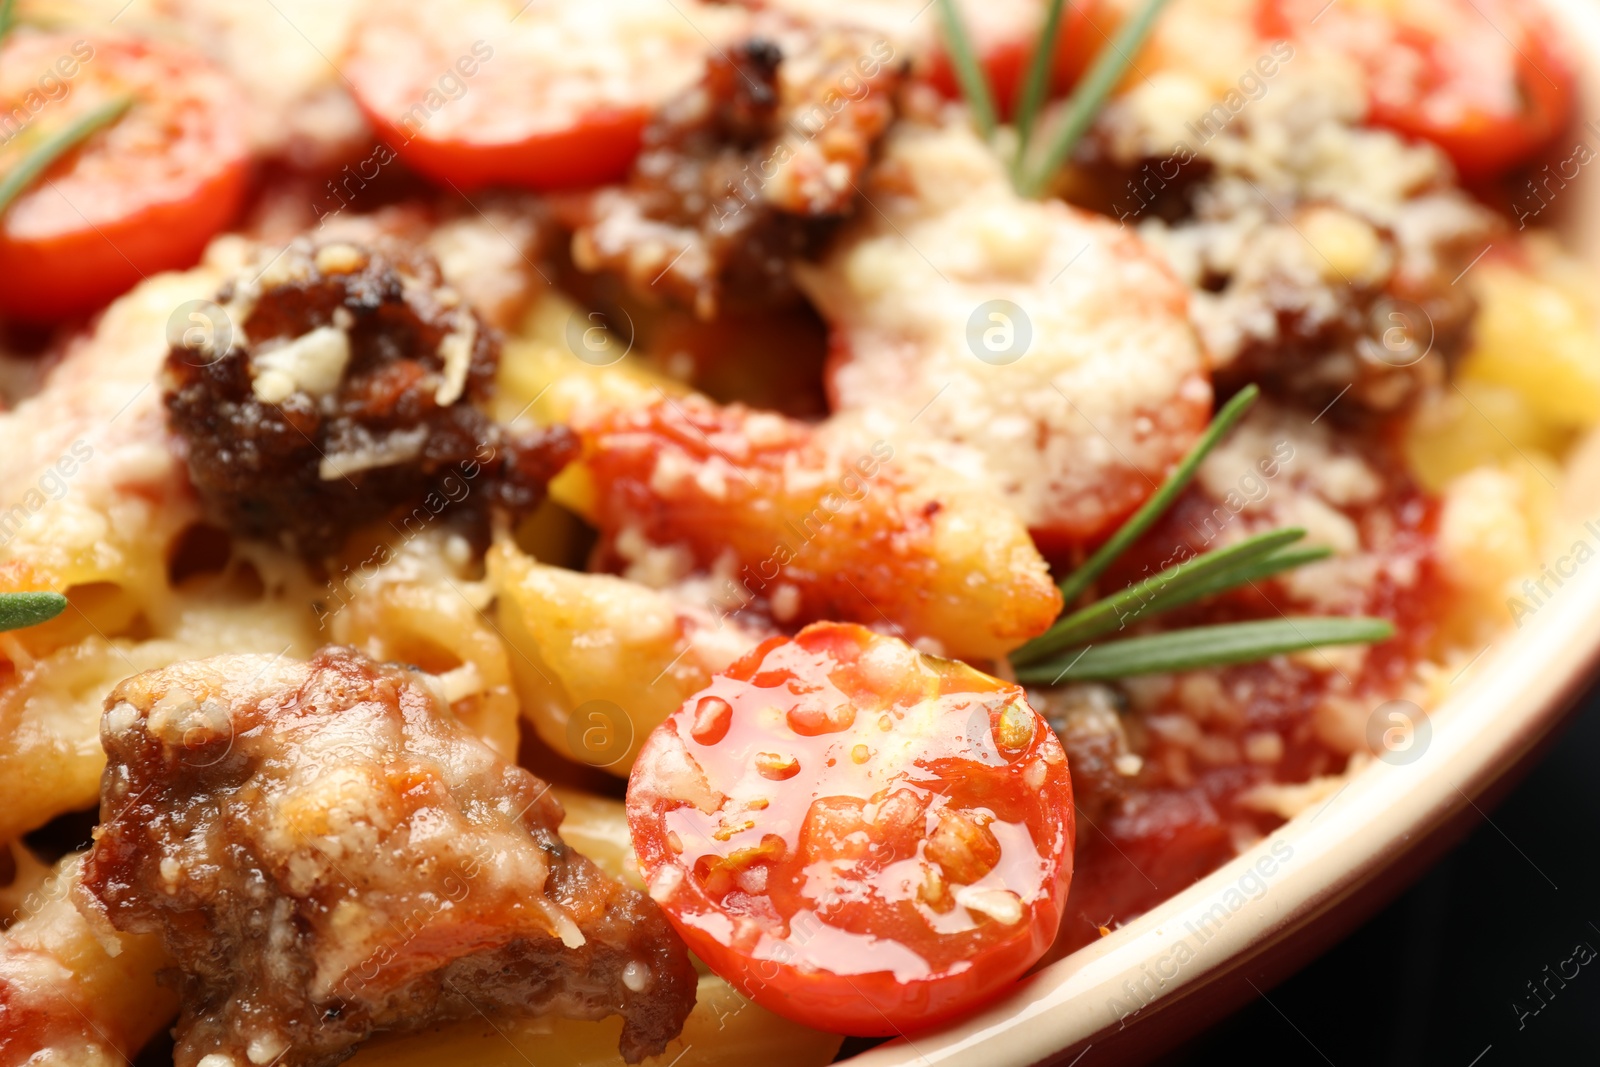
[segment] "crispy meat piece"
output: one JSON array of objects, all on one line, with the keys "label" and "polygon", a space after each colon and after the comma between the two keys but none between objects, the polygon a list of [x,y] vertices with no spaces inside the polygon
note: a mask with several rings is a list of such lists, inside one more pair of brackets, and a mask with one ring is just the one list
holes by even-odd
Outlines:
[{"label": "crispy meat piece", "polygon": [[668,297],[692,308],[702,319],[712,319],[724,306],[744,310],[792,302],[797,295],[789,276],[789,261],[816,252],[839,220],[854,209],[857,180],[895,114],[893,95],[904,73],[886,43],[862,32],[837,28],[814,30],[772,23],[771,36],[755,37],[710,57],[704,81],[665,106],[644,134],[644,147],[626,183],[587,197],[568,213],[577,226],[573,242],[573,260],[584,271],[615,271],[644,299]]},{"label": "crispy meat piece", "polygon": [[209,1052],[231,1055],[235,1064],[274,1062],[282,1067],[337,1064],[375,1030],[417,1030],[437,1021],[483,1014],[549,1012],[585,1019],[622,1015],[621,1052],[630,1063],[659,1052],[677,1034],[694,1001],[695,973],[680,940],[650,899],[611,880],[557,836],[563,809],[543,781],[493,755],[456,720],[428,677],[331,646],[303,664],[261,656],[230,656],[184,663],[128,678],[108,697],[101,730],[108,758],[100,825],[77,892],[80,909],[124,932],[157,932],[183,976],[175,1063],[192,1067]]},{"label": "crispy meat piece", "polygon": [[499,338],[440,276],[436,263],[424,253],[341,242],[317,244],[302,238],[222,288],[215,308],[196,313],[216,320],[170,349],[162,378],[169,423],[180,437],[191,479],[212,517],[244,535],[274,537],[309,557],[337,551],[351,528],[423,499],[443,479],[458,472],[486,487],[452,514],[481,537],[489,504],[529,511],[543,499],[545,484],[573,454],[575,442],[563,427],[519,436],[497,427],[473,404],[489,394],[499,354]]}]

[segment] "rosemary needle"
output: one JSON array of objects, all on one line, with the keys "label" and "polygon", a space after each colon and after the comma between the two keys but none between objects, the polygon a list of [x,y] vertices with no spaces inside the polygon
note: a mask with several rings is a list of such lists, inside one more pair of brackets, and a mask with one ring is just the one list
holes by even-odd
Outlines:
[{"label": "rosemary needle", "polygon": [[1096,637],[1122,629],[1151,616],[1242,584],[1251,578],[1243,573],[1305,536],[1304,529],[1283,529],[1257,535],[1241,542],[1181,562],[1058,620],[1049,630],[1012,653],[1013,665],[1035,661],[1069,646],[1083,644]]},{"label": "rosemary needle", "polygon": [[112,124],[126,112],[133,102],[132,96],[122,96],[105,103],[82,115],[71,123],[43,139],[0,179],[0,214],[4,213],[19,194],[25,190],[55,161],[99,130]]},{"label": "rosemary needle", "polygon": [[1211,625],[1141,636],[1065,652],[1053,659],[1015,669],[1018,681],[1027,684],[1053,684],[1066,681],[1112,680],[1144,674],[1169,672],[1257,661],[1271,656],[1331,645],[1378,642],[1393,636],[1393,624],[1383,619],[1338,617],[1303,617]]},{"label": "rosemary needle", "polygon": [[[1097,54],[1088,71],[1068,100],[1062,124],[1039,167],[1030,173],[1025,171],[1017,190],[1024,196],[1036,196],[1069,155],[1088,128],[1115,87],[1132,64],[1133,58],[1143,46],[1158,16],[1169,0],[1143,0],[1139,8]],[[1026,162],[1019,159],[1019,171]]]},{"label": "rosemary needle", "polygon": [[1059,45],[1060,28],[1065,0],[1050,0],[1042,35],[1035,47],[1024,87],[1019,100],[1016,121],[1018,136],[1016,155],[1013,161],[1014,181],[1020,180],[1021,170],[1036,117],[1044,102]]},{"label": "rosemary needle", "polygon": [[67,607],[68,601],[62,594],[51,592],[0,592],[0,631],[9,631],[37,625],[56,617]]},{"label": "rosemary needle", "polygon": [[939,0],[951,59],[955,74],[980,132],[985,141],[991,140],[998,124],[997,114],[987,81],[978,59],[970,36],[953,0]]}]

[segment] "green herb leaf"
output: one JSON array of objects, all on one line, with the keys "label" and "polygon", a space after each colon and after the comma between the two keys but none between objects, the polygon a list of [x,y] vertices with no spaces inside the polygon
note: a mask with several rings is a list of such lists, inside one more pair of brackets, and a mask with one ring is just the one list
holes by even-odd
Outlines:
[{"label": "green herb leaf", "polygon": [[1068,651],[1051,660],[1016,669],[1017,681],[1027,684],[1055,684],[1068,681],[1112,680],[1145,674],[1199,669],[1260,660],[1271,656],[1331,645],[1373,643],[1392,637],[1395,628],[1388,620],[1360,617],[1298,617],[1197,627],[1119,640]]},{"label": "green herb leaf", "polygon": [[0,0],[0,43],[3,43],[15,24],[15,0]]},{"label": "green herb leaf", "polygon": [[1201,583],[1168,603],[1163,597],[1153,611],[1166,611],[1289,570],[1328,558],[1333,554],[1330,548],[1323,546],[1283,549],[1253,563],[1248,563],[1218,576],[1209,583]]},{"label": "green herb leaf", "polygon": [[1149,529],[1190,482],[1204,458],[1240,419],[1259,396],[1259,388],[1252,383],[1240,391],[1218,412],[1205,432],[1161,486],[1138,511],[1081,566],[1067,577],[1059,586],[1068,610],[1116,558]]},{"label": "green herb leaf", "polygon": [[86,113],[67,126],[47,137],[38,144],[14,167],[0,179],[0,215],[6,211],[14,199],[60,157],[81,143],[97,131],[113,123],[127,111],[133,101],[132,96],[123,96],[110,101]]},{"label": "green herb leaf", "polygon": [[1145,0],[1114,36],[1097,54],[1089,69],[1068,100],[1062,124],[1039,167],[1025,175],[1017,190],[1024,196],[1037,196],[1089,128],[1095,117],[1142,47],[1158,15],[1170,0]]},{"label": "green herb leaf", "polygon": [[1057,51],[1062,17],[1065,5],[1063,0],[1051,0],[1044,24],[1043,34],[1036,44],[1019,103],[1016,120],[1018,141],[1013,167],[1014,183],[1021,179],[1021,171],[1035,120],[1045,98]]},{"label": "green herb leaf", "polygon": [[37,625],[54,618],[63,612],[68,604],[66,597],[56,592],[0,592],[0,631],[17,630]]},{"label": "green herb leaf", "polygon": [[980,132],[986,141],[992,138],[998,124],[996,111],[986,78],[979,63],[970,37],[953,0],[939,0],[945,26],[945,36],[955,74]]},{"label": "green herb leaf", "polygon": [[1084,644],[1097,637],[1123,629],[1140,620],[1243,583],[1247,578],[1234,576],[1245,567],[1254,566],[1304,536],[1303,529],[1286,529],[1260,534],[1240,542],[1178,563],[1058,620],[1047,632],[1032,640],[1011,655],[1013,665],[1037,661],[1066,647]]}]

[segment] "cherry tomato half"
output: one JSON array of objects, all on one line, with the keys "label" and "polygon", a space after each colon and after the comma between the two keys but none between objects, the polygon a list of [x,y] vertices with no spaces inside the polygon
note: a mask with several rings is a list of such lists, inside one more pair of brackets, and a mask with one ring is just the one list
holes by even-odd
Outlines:
[{"label": "cherry tomato half", "polygon": [[1531,158],[1568,124],[1577,91],[1574,70],[1537,4],[1512,0],[1350,0],[1329,6],[1322,0],[1261,0],[1256,26],[1265,36],[1330,43],[1353,58],[1367,73],[1370,122],[1436,144],[1452,158],[1461,174],[1468,179],[1492,178]]},{"label": "cherry tomato half", "polygon": [[549,190],[593,185],[622,178],[639,150],[645,123],[662,103],[700,78],[714,41],[726,41],[745,16],[737,8],[706,5],[695,0],[467,0],[444,5],[428,0],[390,0],[369,6],[342,67],[364,112],[382,137],[417,172],[467,190],[496,182]]},{"label": "cherry tomato half", "polygon": [[233,220],[248,181],[249,148],[242,121],[244,104],[232,82],[201,55],[168,43],[125,38],[92,38],[76,32],[44,33],[23,29],[8,37],[0,58],[0,174],[8,171],[42,140],[119,95],[130,94],[134,102],[122,117],[58,160],[10,205],[0,222],[0,314],[30,321],[48,321],[94,309],[128,289],[144,275],[194,264],[211,237]]},{"label": "cherry tomato half", "polygon": [[808,1026],[859,1035],[893,1035],[948,1019],[997,995],[1048,949],[1056,934],[1070,877],[1075,830],[1071,786],[1062,745],[1017,688],[957,662],[923,655],[900,641],[851,624],[817,623],[792,638],[772,638],[732,665],[650,734],[634,766],[626,801],[634,847],[652,896],[705,964],[764,1007]]}]

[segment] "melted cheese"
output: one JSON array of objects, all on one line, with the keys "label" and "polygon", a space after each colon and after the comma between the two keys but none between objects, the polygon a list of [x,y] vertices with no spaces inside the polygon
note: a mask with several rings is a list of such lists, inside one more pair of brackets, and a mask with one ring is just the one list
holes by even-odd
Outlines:
[{"label": "melted cheese", "polygon": [[968,471],[995,483],[1029,526],[1091,536],[1134,503],[1187,445],[1210,405],[1200,351],[1186,316],[1186,293],[1134,235],[1061,203],[1020,200],[996,156],[959,122],[940,128],[903,126],[887,140],[872,197],[874,205],[821,266],[801,270],[801,281],[841,337],[845,351],[829,385],[838,407],[877,415],[896,443],[910,438],[936,454],[943,465]]}]

